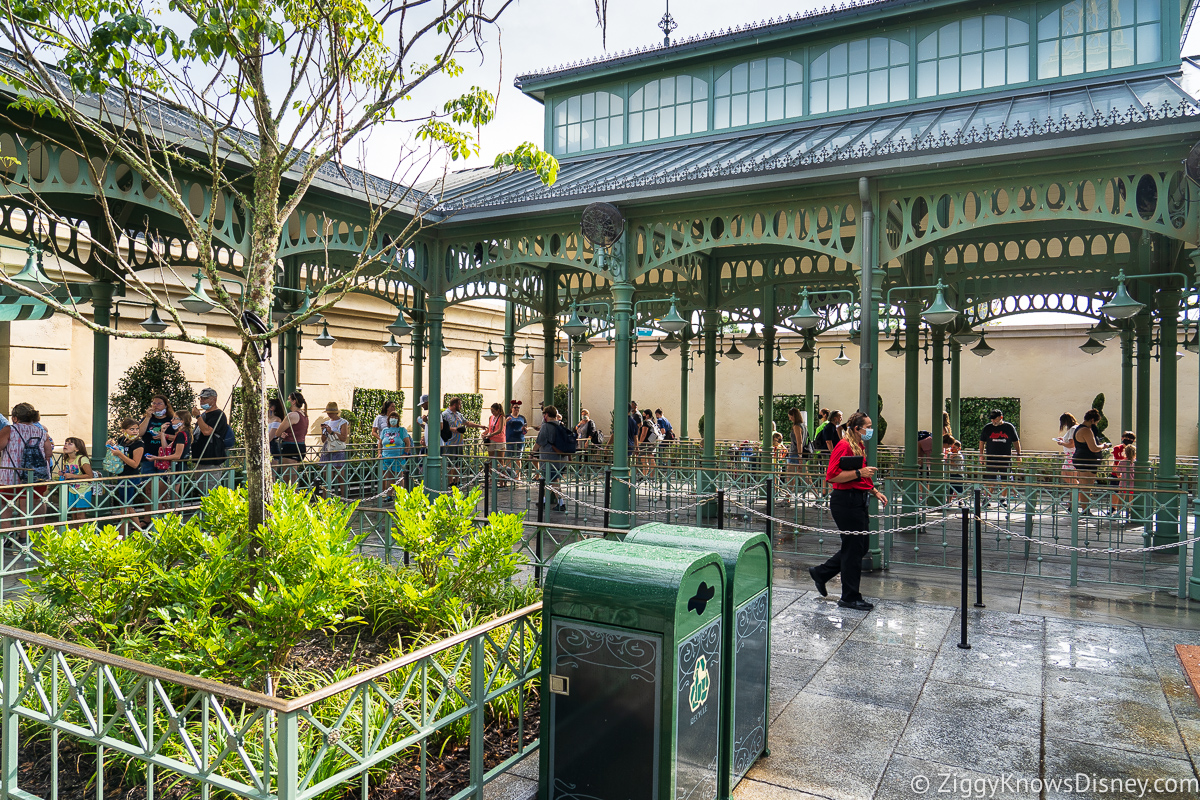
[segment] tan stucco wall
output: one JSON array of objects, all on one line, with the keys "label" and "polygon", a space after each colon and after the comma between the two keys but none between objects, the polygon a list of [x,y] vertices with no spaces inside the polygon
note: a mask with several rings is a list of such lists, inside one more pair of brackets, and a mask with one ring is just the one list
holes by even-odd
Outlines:
[{"label": "tan stucco wall", "polygon": [[[985,359],[964,351],[961,361],[961,396],[1013,396],[1022,399],[1022,438],[1028,449],[1051,450],[1059,415],[1066,410],[1081,418],[1098,392],[1106,394],[1105,413],[1113,429],[1120,425],[1121,389],[1119,340],[1112,340],[1102,353],[1092,356],[1077,349],[1085,341],[1086,326],[1023,327],[1014,325],[988,329],[987,341],[996,351]],[[751,352],[736,361],[722,359],[717,369],[717,433],[720,438],[757,440],[758,399],[762,392],[762,369]],[[661,408],[673,422],[679,415],[681,387],[679,350],[660,363],[648,358],[652,347],[642,344],[632,383],[632,396],[642,408]],[[847,343],[846,352],[853,362],[839,367],[831,361],[838,351],[821,351],[820,370],[814,374],[814,390],[823,406],[850,412],[858,406],[859,349]],[[613,396],[613,347],[599,345],[583,356],[582,401],[607,427]],[[1178,363],[1178,406],[1176,433],[1179,455],[1197,454],[1198,356],[1186,352]],[[905,415],[904,388],[904,358],[881,358],[879,386],[889,427],[885,444],[901,445]],[[803,362],[792,352],[800,343],[794,342],[783,350],[788,364],[774,370],[775,394],[805,394]],[[940,414],[935,426],[931,398],[932,364],[920,364],[919,424],[921,429],[940,430]],[[697,436],[696,422],[703,412],[703,361],[696,358],[690,378],[689,434]],[[1152,362],[1150,453],[1157,453],[1159,423],[1158,362]],[[836,334],[825,334],[817,342],[822,347],[846,342]],[[950,367],[943,367],[945,394],[950,392]]]}]

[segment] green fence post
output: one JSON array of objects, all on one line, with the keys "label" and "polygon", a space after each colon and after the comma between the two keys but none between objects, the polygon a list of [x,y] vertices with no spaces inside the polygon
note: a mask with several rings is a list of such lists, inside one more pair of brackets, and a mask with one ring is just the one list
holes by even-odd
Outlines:
[{"label": "green fence post", "polygon": [[0,752],[0,798],[9,799],[17,789],[18,751],[18,717],[14,712],[14,703],[19,691],[19,666],[20,662],[17,642],[11,637],[3,637],[0,641],[3,651],[2,676],[2,702],[0,702]]},{"label": "green fence post", "polygon": [[486,708],[485,691],[486,683],[484,649],[484,636],[480,635],[471,640],[471,668],[470,681],[471,685],[470,748],[469,760],[471,793],[476,800],[484,800],[484,716]]},{"label": "green fence post", "polygon": [[298,800],[300,795],[299,778],[299,749],[298,712],[284,712],[279,714],[276,727],[275,743],[276,747],[277,775],[276,795],[279,800]]},{"label": "green fence post", "polygon": [[[1071,491],[1071,547],[1078,547],[1079,537],[1079,519],[1080,515],[1079,500],[1079,489],[1074,487]],[[1078,551],[1072,549],[1070,559],[1070,586],[1074,587],[1078,585]]]},{"label": "green fence post", "polygon": [[1178,591],[1180,599],[1188,597],[1187,554],[1188,545],[1184,542],[1188,539],[1187,532],[1187,510],[1189,497],[1186,492],[1182,492],[1179,499],[1179,510],[1177,519],[1179,520],[1178,539],[1181,542],[1178,555],[1179,561]]}]

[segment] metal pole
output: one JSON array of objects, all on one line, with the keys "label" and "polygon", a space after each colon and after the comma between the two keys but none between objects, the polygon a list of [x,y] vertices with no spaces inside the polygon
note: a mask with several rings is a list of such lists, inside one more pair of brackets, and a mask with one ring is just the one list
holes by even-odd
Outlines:
[{"label": "metal pole", "polygon": [[[878,350],[878,327],[876,318],[877,308],[873,295],[873,279],[875,268],[875,216],[872,203],[870,181],[865,177],[860,177],[858,186],[861,212],[861,225],[859,233],[861,245],[860,292],[860,373],[858,408],[873,418],[877,416],[877,393],[873,387],[873,374],[875,370]],[[869,455],[873,458],[875,451],[873,446]]]},{"label": "metal pole", "polygon": [[[615,283],[612,287],[615,336],[615,349],[612,447],[613,457],[612,472],[617,481],[612,494],[612,508],[626,512],[630,510],[630,493],[628,485],[631,476],[629,444],[626,429],[631,398],[632,364],[632,319],[634,287],[626,278]],[[629,275],[627,248],[622,248],[616,263],[611,264],[611,268],[624,277]],[[616,527],[627,528],[629,524],[629,514],[619,514],[613,522]]]},{"label": "metal pole", "polygon": [[503,339],[504,396],[504,409],[506,413],[510,409],[513,398],[513,372],[515,364],[515,307],[511,301],[506,301],[505,308],[505,329]]},{"label": "metal pole", "polygon": [[930,433],[933,438],[929,462],[930,492],[936,499],[939,495],[932,480],[941,476],[942,468],[942,416],[944,404],[944,382],[945,330],[944,326],[932,326],[932,353],[931,404],[932,417]]},{"label": "metal pole", "polygon": [[1137,437],[1137,454],[1135,460],[1135,507],[1148,530],[1152,529],[1151,509],[1146,502],[1146,494],[1151,488],[1149,455],[1151,426],[1150,415],[1151,365],[1151,321],[1148,313],[1144,310],[1134,317],[1136,356],[1135,368],[1136,376],[1136,395],[1134,431]]},{"label": "metal pole", "polygon": [[724,516],[725,496],[724,489],[717,490],[717,529],[724,529]]},{"label": "metal pole", "polygon": [[762,460],[765,466],[773,462],[773,446],[774,382],[773,361],[776,336],[775,323],[775,295],[773,285],[769,284],[763,287],[763,305],[761,310],[763,321],[762,421],[760,431]]},{"label": "metal pole", "polygon": [[[1159,467],[1157,477],[1164,487],[1174,482],[1176,471],[1177,389],[1177,319],[1179,300],[1178,292],[1163,290],[1156,293],[1159,307],[1160,352],[1159,369]],[[1155,545],[1176,542],[1181,539],[1178,521],[1174,520],[1174,509],[1165,503],[1155,527],[1155,534],[1151,542]],[[1148,442],[1140,442],[1139,452],[1147,446]]]},{"label": "metal pole", "polygon": [[603,527],[607,528],[610,527],[610,505],[612,493],[612,473],[611,469],[605,469],[604,492],[604,496]]},{"label": "metal pole", "polygon": [[680,448],[689,437],[690,395],[690,378],[689,365],[690,339],[682,339],[679,347],[681,363],[680,392],[680,411],[675,424],[677,431],[677,439],[676,446]]},{"label": "metal pole", "polygon": [[[110,342],[107,333],[93,332],[92,425],[90,459],[93,470],[99,475],[102,469],[108,432],[108,412],[110,353]],[[109,326],[113,286],[108,282],[96,281],[91,284],[93,311],[93,320],[98,325]]]},{"label": "metal pole", "polygon": [[442,392],[442,349],[443,345],[442,326],[446,302],[444,298],[439,296],[431,296],[426,299],[426,315],[428,338],[429,364],[428,413],[429,422],[425,473],[425,486],[438,490],[445,490],[445,478],[441,453],[441,417],[443,397]]},{"label": "metal pole", "polygon": [[774,480],[769,478],[766,482],[766,512],[767,516],[766,523],[766,533],[769,537],[773,537],[773,522],[772,518],[774,513]]},{"label": "metal pole", "polygon": [[543,320],[543,407],[554,403],[555,370],[555,353],[557,341],[557,323],[556,310],[557,286],[553,268],[546,268],[545,314]]},{"label": "metal pole", "polygon": [[[542,577],[542,560],[543,556],[542,549],[542,528],[540,524],[536,528],[535,552],[536,562],[534,571],[535,583],[540,585]],[[544,476],[539,476],[538,481],[537,522],[542,524],[545,520],[545,480]]]},{"label": "metal pole", "polygon": [[974,607],[979,608],[985,608],[986,606],[983,601],[982,576],[983,569],[982,564],[982,537],[980,520],[976,517],[974,528],[975,540],[975,575],[976,597]]},{"label": "metal pole", "polygon": [[1133,430],[1134,387],[1133,376],[1133,337],[1132,330],[1125,328],[1119,334],[1121,353],[1121,432]]},{"label": "metal pole", "polygon": [[491,478],[492,462],[490,454],[484,456],[483,494],[484,516],[486,519],[490,514],[491,482]]},{"label": "metal pole", "polygon": [[951,427],[955,437],[961,440],[961,394],[960,383],[962,346],[956,342],[950,341],[950,417]]},{"label": "metal pole", "polygon": [[961,619],[960,634],[960,640],[956,647],[963,649],[969,649],[967,624],[969,589],[968,569],[969,565],[969,547],[970,543],[969,530],[968,510],[964,508],[961,512],[962,529],[961,538],[962,555],[961,560],[961,589],[960,594],[961,604],[960,615]]}]

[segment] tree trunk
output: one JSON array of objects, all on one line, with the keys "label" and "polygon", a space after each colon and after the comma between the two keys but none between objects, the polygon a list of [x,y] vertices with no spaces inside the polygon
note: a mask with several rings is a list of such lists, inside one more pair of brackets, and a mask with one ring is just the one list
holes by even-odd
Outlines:
[{"label": "tree trunk", "polygon": [[[248,524],[251,533],[266,521],[267,509],[272,499],[273,472],[271,468],[269,448],[267,443],[266,408],[266,385],[263,379],[262,364],[258,362],[253,348],[249,348],[243,358],[241,368],[243,389],[242,402],[242,430],[246,453],[246,486],[248,498]],[[252,546],[251,559],[258,555],[259,543],[255,536]]]}]

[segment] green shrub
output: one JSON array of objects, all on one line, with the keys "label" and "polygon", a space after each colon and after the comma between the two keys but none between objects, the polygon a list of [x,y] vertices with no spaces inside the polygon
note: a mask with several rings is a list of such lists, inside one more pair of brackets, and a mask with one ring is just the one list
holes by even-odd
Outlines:
[{"label": "green shrub", "polygon": [[[239,385],[232,388],[228,418],[235,435],[236,446],[240,447],[244,445],[244,388]],[[282,402],[283,398],[278,388],[267,387],[267,397],[278,397]]]},{"label": "green shrub", "polygon": [[432,500],[421,487],[410,492],[398,486],[391,534],[397,545],[409,553],[411,562],[424,583],[416,592],[431,591],[435,619],[444,620],[467,604],[486,611],[509,607],[516,589],[510,582],[527,560],[515,551],[523,536],[523,514],[492,514],[482,528],[473,521],[482,493],[477,489],[464,496],[456,487]]},{"label": "green shrub", "polygon": [[[981,429],[989,423],[988,415],[992,409],[999,409],[1003,412],[1005,421],[1010,423],[1021,433],[1021,398],[1006,397],[996,398],[972,397],[962,397],[960,401],[960,421],[961,431],[956,432],[956,437],[962,442],[965,449],[972,450],[978,449]],[[947,398],[945,405],[946,411],[950,412],[950,402]],[[931,431],[936,435],[940,435],[940,431]]]},{"label": "green shrub", "polygon": [[174,409],[191,409],[195,402],[195,394],[183,371],[182,366],[170,351],[156,348],[150,350],[128,369],[119,381],[116,392],[109,398],[109,431],[112,436],[119,434],[119,422],[123,418],[141,419],[154,394],[162,394],[168,397]]},{"label": "green shrub", "polygon": [[[456,397],[461,400],[461,412],[467,420],[476,424],[480,423],[483,405],[483,394],[474,393],[448,392],[443,395],[442,409],[445,409],[450,399]],[[480,439],[480,431],[476,429],[469,429],[463,435],[464,442]],[[440,414],[440,410],[431,409],[431,419]]]},{"label": "green shrub", "polygon": [[371,427],[382,408],[386,399],[395,402],[402,419],[405,419],[404,411],[405,393],[401,390],[371,389],[356,386],[353,391],[351,411],[355,421],[349,440],[351,444],[366,443],[372,442]]},{"label": "green shrub", "polygon": [[1104,433],[1109,424],[1109,420],[1104,414],[1105,397],[1104,393],[1100,393],[1093,399],[1091,408],[1093,408],[1100,412],[1101,416],[1100,420],[1096,425],[1097,439],[1102,442],[1108,440]]},{"label": "green shrub", "polygon": [[[772,420],[775,424],[775,430],[783,434],[785,444],[789,442],[789,437],[791,425],[787,415],[790,408],[795,407],[801,410],[805,408],[806,399],[804,395],[773,395]],[[758,401],[758,420],[760,436],[762,431],[764,398],[760,395]]]},{"label": "green shrub", "polygon": [[[349,529],[353,507],[334,500],[315,499],[284,484],[277,485],[268,522],[252,534],[247,527],[246,493],[219,487],[203,499],[200,514],[185,523],[176,515],[159,516],[150,535],[121,537],[116,528],[88,525],[60,532],[47,528],[34,536],[34,545],[44,558],[38,581],[30,583],[31,592],[61,609],[72,609],[65,631],[75,640],[197,675],[249,683],[283,663],[293,646],[308,636],[356,620],[345,612],[360,595],[369,576]],[[261,549],[257,560],[247,556],[253,549]]]},{"label": "green shrub", "polygon": [[553,393],[553,403],[557,408],[561,417],[566,418],[570,413],[569,388],[567,383],[560,383],[555,385]]}]

